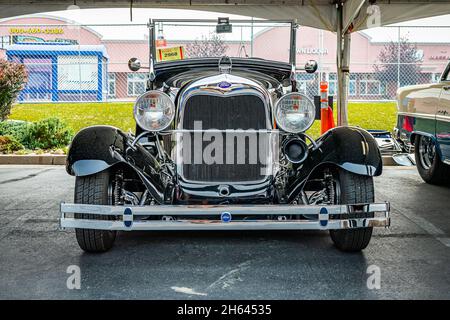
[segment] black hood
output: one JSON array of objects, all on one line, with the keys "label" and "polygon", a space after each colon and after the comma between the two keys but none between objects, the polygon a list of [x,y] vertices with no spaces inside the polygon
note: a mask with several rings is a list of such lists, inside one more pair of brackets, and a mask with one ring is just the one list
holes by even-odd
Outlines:
[{"label": "black hood", "polygon": [[[158,85],[164,83],[170,86],[179,87],[188,81],[194,79],[219,73],[218,64],[220,58],[196,58],[191,59],[163,62],[156,63],[154,68],[156,76],[155,81]],[[291,67],[288,63],[252,58],[232,58],[232,69],[231,73],[242,76],[246,76],[275,87],[277,82],[282,83],[289,80],[291,71]]]}]

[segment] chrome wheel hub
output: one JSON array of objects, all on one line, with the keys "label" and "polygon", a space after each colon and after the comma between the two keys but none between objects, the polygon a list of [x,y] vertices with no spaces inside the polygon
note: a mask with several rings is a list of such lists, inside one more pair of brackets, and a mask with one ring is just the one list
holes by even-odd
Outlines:
[{"label": "chrome wheel hub", "polygon": [[428,170],[429,169],[430,169],[433,163],[435,155],[435,147],[434,143],[431,138],[422,136],[421,138],[420,136],[419,147],[419,157],[420,163],[424,169]]}]

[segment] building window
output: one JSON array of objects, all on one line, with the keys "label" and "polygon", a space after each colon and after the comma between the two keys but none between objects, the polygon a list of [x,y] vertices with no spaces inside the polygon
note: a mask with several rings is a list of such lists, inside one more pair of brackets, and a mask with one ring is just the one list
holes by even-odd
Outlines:
[{"label": "building window", "polygon": [[108,97],[113,98],[117,97],[116,96],[116,74],[114,73],[108,73]]},{"label": "building window", "polygon": [[98,90],[98,60],[97,56],[58,56],[58,90],[67,90],[71,91],[76,90],[90,90],[94,91]]},{"label": "building window", "polygon": [[353,73],[350,73],[349,80],[349,96],[356,96],[357,92],[357,86],[356,81],[357,75]]},{"label": "building window", "polygon": [[145,92],[146,84],[146,75],[143,73],[129,73],[127,76],[127,90],[128,96],[137,96]]},{"label": "building window", "polygon": [[[333,96],[337,95],[338,88],[337,83],[337,78],[336,73],[330,73],[328,82],[329,84],[329,93],[328,91],[329,96]],[[352,96],[356,95],[356,75],[354,74],[350,74],[349,87],[349,95]]]},{"label": "building window", "polygon": [[337,85],[336,74],[334,73],[330,73],[328,76],[328,94],[329,96],[333,96],[336,95],[338,90]]},{"label": "building window", "polygon": [[1,47],[0,47],[1,49],[5,49],[6,46],[11,44],[10,36],[0,36]]},{"label": "building window", "polygon": [[381,93],[381,86],[380,81],[376,80],[360,80],[360,86],[359,84],[360,90],[360,94],[363,95],[380,95]]},{"label": "building window", "polygon": [[28,80],[26,85],[26,89],[23,96],[25,101],[51,101],[52,82],[53,78],[52,69],[52,63],[51,59],[47,58],[24,58],[23,61],[26,67],[28,76]]}]

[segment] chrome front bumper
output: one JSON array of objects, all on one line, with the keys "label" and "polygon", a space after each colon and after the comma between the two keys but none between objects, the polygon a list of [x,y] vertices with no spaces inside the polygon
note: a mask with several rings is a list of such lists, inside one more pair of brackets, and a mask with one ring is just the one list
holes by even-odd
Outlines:
[{"label": "chrome front bumper", "polygon": [[[314,230],[349,229],[367,227],[388,227],[390,223],[390,204],[386,203],[380,203],[320,206],[278,205],[172,205],[150,206],[117,206],[74,204],[62,203],[60,209],[60,228],[71,228],[130,231],[137,230],[267,230],[271,229],[284,230]],[[74,213],[91,214],[99,216],[115,216],[116,220],[77,219],[73,218]],[[354,213],[374,213],[374,217],[362,218],[349,218],[348,215]],[[169,217],[172,219],[144,220],[134,218],[139,216],[144,217],[156,216],[161,217]],[[308,219],[290,219],[286,217],[306,215]],[[251,216],[255,219],[242,219],[246,216]],[[267,220],[266,216],[272,216],[273,220]],[[205,216],[205,219],[198,219],[199,216]],[[187,219],[193,215],[196,219]]]}]

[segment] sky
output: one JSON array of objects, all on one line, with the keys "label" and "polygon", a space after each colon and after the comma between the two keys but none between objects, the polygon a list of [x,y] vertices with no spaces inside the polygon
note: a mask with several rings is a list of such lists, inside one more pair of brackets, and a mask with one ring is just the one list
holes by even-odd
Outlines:
[{"label": "sky", "polygon": [[[419,19],[391,25],[394,26],[404,26],[400,29],[401,36],[407,36],[409,40],[416,42],[423,42],[450,43],[450,15],[442,15],[440,16],[432,17],[423,19]],[[386,42],[398,39],[398,28],[374,28],[372,29],[364,30],[364,32],[371,37],[371,42]],[[449,28],[441,29],[435,29],[436,26],[444,26]],[[407,27],[409,26],[415,26],[413,27]]]},{"label": "sky", "polygon": [[[133,9],[133,22],[130,21],[130,10],[126,8],[112,8],[110,9],[79,9],[41,13],[53,16],[60,17],[72,20],[82,24],[140,24],[145,25],[150,18],[181,19],[216,19],[224,14],[219,13],[190,10],[160,9],[147,9],[139,8]],[[395,26],[404,26],[406,27],[401,29],[401,36],[405,36],[410,40],[416,42],[441,42],[450,43],[450,15],[444,15],[442,16],[434,17],[395,24]],[[126,28],[94,26],[92,28],[103,35],[104,39],[128,39],[133,40],[140,39],[144,39],[147,32],[146,26],[139,26]],[[202,30],[204,34],[209,33],[214,28],[198,28],[190,27],[182,28],[166,27],[164,31],[166,38],[182,40],[197,38],[201,36],[198,30]],[[370,36],[372,42],[387,42],[398,39],[398,28],[373,28],[362,32]],[[242,28],[235,28],[232,35],[227,35],[227,40],[249,40],[250,34],[250,28],[246,27]],[[234,15],[226,15],[233,19],[251,19],[248,17]],[[448,26],[448,29],[431,29],[430,26]],[[254,33],[261,31],[262,28],[255,28]],[[408,28],[405,26],[420,26],[420,27]]]},{"label": "sky", "polygon": [[[211,19],[215,20],[224,15],[219,13],[190,10],[160,9],[145,9],[139,8],[133,9],[133,21],[130,20],[130,10],[125,8],[113,8],[109,9],[90,9],[74,10],[56,11],[42,14],[66,18],[82,24],[125,24],[142,25],[124,28],[111,26],[89,26],[93,29],[103,35],[103,39],[126,39],[135,40],[144,39],[148,34],[148,30],[145,26],[150,18],[169,19]],[[194,40],[201,37],[202,34],[207,35],[214,29],[212,25],[199,28],[193,27],[181,27],[166,26],[164,29],[164,34],[167,39],[186,40]],[[250,37],[250,28],[243,28],[243,34],[236,29],[233,30],[233,34],[225,35],[227,40],[240,40],[241,37],[248,41]],[[226,15],[231,19],[247,19],[248,17],[236,15]]]}]

